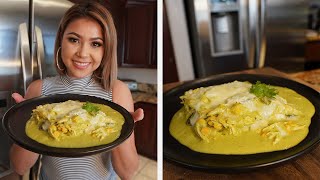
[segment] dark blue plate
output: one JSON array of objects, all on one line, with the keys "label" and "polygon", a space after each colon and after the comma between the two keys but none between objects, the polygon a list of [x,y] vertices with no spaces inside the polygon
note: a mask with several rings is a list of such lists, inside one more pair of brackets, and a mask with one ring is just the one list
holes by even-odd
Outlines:
[{"label": "dark blue plate", "polygon": [[[213,172],[236,172],[247,171],[279,164],[293,159],[308,152],[317,146],[320,141],[320,96],[318,92],[298,82],[283,78],[274,76],[244,74],[235,74],[231,75],[219,75],[193,81],[186,83],[171,90],[165,93],[163,97],[163,154],[165,159],[185,167]],[[316,112],[312,118],[307,137],[297,145],[287,150],[264,153],[245,155],[226,155],[208,154],[196,152],[181,144],[169,134],[169,128],[170,122],[173,116],[182,106],[181,101],[179,98],[186,91],[192,89],[231,82],[236,80],[241,81],[248,81],[252,83],[259,81],[263,83],[290,88],[308,99],[315,106]]]},{"label": "dark blue plate", "polygon": [[[91,96],[84,95],[68,94],[58,95],[43,96],[31,99],[26,100],[11,107],[5,114],[2,120],[2,124],[5,131],[12,139],[14,142],[24,148],[37,153],[51,156],[66,157],[77,157],[90,155],[110,150],[117,146],[126,140],[130,136],[133,131],[134,125],[134,121],[130,113],[125,109],[119,105],[109,101],[99,98]],[[122,114],[125,119],[125,122],[122,127],[121,133],[119,138],[112,142],[108,144],[97,146],[85,148],[60,148],[50,147],[43,144],[37,142],[28,137],[25,132],[25,128],[26,122],[30,119],[32,111],[36,106],[51,103],[55,103],[67,101],[68,100],[78,100],[83,102],[87,101],[106,105],[112,108]]]}]

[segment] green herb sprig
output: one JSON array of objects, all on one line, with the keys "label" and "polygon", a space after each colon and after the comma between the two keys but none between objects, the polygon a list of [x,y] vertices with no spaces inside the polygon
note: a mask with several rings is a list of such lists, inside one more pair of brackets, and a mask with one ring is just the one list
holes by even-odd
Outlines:
[{"label": "green herb sprig", "polygon": [[100,109],[100,108],[92,103],[88,102],[86,102],[82,107],[82,109],[84,109],[90,114],[94,116],[95,116]]},{"label": "green herb sprig", "polygon": [[250,93],[251,93],[257,96],[261,100],[266,103],[269,104],[271,99],[273,99],[278,93],[278,91],[274,88],[273,88],[269,85],[262,83],[259,81],[258,80],[255,84],[254,83],[250,89]]}]

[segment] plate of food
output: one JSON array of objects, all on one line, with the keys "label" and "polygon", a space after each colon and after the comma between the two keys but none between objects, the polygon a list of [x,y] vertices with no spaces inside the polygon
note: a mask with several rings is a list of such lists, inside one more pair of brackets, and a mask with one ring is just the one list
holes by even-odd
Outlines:
[{"label": "plate of food", "polygon": [[189,168],[219,172],[229,172],[246,171],[276,165],[293,159],[313,149],[320,141],[320,105],[319,92],[295,81],[275,76],[244,74],[231,74],[227,75],[219,75],[193,81],[181,85],[165,93],[163,97],[163,148],[164,158],[170,161]]},{"label": "plate of food", "polygon": [[110,150],[122,143],[130,136],[133,131],[134,125],[134,121],[130,113],[125,109],[116,103],[92,96],[72,94],[60,94],[38,97],[26,100],[11,107],[5,114],[2,120],[2,124],[6,133],[10,136],[13,141],[24,148],[37,153],[51,156],[66,157],[77,157],[90,155]]}]

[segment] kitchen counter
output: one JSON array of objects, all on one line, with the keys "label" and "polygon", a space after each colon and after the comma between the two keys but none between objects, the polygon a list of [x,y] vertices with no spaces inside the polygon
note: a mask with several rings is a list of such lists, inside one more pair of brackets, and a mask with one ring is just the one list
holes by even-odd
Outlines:
[{"label": "kitchen counter", "polygon": [[[319,179],[320,169],[320,145],[310,152],[291,161],[287,162],[275,167],[270,167],[257,170],[245,173],[233,173],[229,174],[217,173],[211,173],[207,171],[203,171],[186,168],[176,164],[170,162],[166,160],[163,161],[163,180],[198,179],[264,179]],[[303,81],[307,78],[314,75],[315,72],[317,73],[318,71],[311,72],[304,72],[292,74],[286,74],[282,72],[276,70],[272,68],[264,68],[260,69],[256,69],[252,70],[241,71],[241,73],[274,75],[292,79],[309,86],[320,92],[320,86],[317,80]],[[163,87],[164,92],[169,90],[174,87],[183,84],[180,82],[175,83],[165,84]]]},{"label": "kitchen counter", "polygon": [[153,84],[141,83],[137,83],[137,91],[133,91],[131,92],[134,103],[139,102],[145,102],[155,104],[157,104],[157,85]]},{"label": "kitchen counter", "polygon": [[317,89],[319,89],[320,87],[320,69],[316,69],[314,70],[306,71],[290,74],[289,75],[290,77],[304,81],[312,85]]},{"label": "kitchen counter", "polygon": [[147,93],[143,92],[132,92],[132,96],[134,103],[141,102],[145,102],[155,104],[157,104],[157,96],[154,94]]}]

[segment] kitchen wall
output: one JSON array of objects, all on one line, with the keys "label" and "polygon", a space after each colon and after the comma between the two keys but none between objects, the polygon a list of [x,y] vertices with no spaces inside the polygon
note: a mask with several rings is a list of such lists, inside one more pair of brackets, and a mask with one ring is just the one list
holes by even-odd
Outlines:
[{"label": "kitchen wall", "polygon": [[118,78],[123,79],[130,79],[135,80],[138,82],[152,84],[157,84],[157,70],[155,69],[136,68],[119,68],[118,71]]}]

